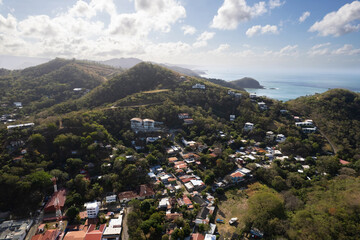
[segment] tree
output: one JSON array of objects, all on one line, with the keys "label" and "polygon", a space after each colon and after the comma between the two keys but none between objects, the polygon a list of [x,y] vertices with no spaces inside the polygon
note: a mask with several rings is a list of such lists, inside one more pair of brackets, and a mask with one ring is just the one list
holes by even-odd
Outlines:
[{"label": "tree", "polygon": [[284,202],[278,194],[272,192],[268,189],[262,189],[257,192],[249,198],[248,205],[249,203],[249,209],[246,215],[245,219],[248,226],[256,227],[264,232],[269,235],[275,234],[274,230],[274,226],[271,226],[270,221],[276,219],[284,219],[285,215]]},{"label": "tree", "polygon": [[68,217],[70,222],[74,222],[74,221],[79,213],[80,212],[78,208],[74,206],[72,206],[67,210],[65,215]]}]

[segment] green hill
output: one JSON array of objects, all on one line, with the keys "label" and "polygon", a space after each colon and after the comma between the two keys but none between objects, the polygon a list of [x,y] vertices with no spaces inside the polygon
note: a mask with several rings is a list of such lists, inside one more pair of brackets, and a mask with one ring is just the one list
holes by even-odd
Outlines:
[{"label": "green hill", "polygon": [[360,154],[360,94],[343,89],[333,89],[324,93],[311,96],[302,97],[288,102],[288,105],[291,110],[299,114],[313,119],[313,120],[323,133],[332,141],[342,157],[347,158],[359,158],[355,155]]},{"label": "green hill", "polygon": [[252,78],[248,77],[244,77],[244,78],[232,81],[230,81],[231,84],[241,88],[252,88],[261,89],[263,88],[258,81]]},{"label": "green hill", "polygon": [[[3,70],[0,79],[0,86],[1,102],[11,104],[16,101],[23,103],[25,113],[32,113],[70,99],[75,99],[80,97],[88,91],[100,85],[113,75],[121,72],[121,70],[91,62],[72,60],[56,59],[38,66],[25,69],[21,71],[17,70],[11,71]],[[74,91],[73,88],[82,88],[78,91]]]}]

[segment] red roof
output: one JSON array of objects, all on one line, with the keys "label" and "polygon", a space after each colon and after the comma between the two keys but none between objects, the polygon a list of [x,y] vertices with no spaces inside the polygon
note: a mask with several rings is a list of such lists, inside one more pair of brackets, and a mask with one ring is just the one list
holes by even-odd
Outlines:
[{"label": "red roof", "polygon": [[192,205],[192,203],[190,199],[186,196],[183,196],[183,200],[186,205]]},{"label": "red roof", "polygon": [[239,172],[234,172],[236,173],[232,173],[230,176],[234,178],[240,178],[244,176],[243,174]]},{"label": "red roof", "polygon": [[171,164],[171,162],[175,162],[179,160],[178,159],[177,157],[171,157],[169,158],[168,159],[168,160]]},{"label": "red roof", "polygon": [[118,197],[120,201],[124,199],[133,199],[139,196],[137,194],[135,191],[126,191],[124,192],[120,192],[118,195]]},{"label": "red roof", "polygon": [[92,224],[89,228],[88,231],[85,236],[84,240],[101,240],[102,236],[106,226],[106,224],[104,224],[100,225],[99,229],[96,230],[96,225]]},{"label": "red roof", "polygon": [[205,238],[206,237],[202,234],[198,233],[192,233],[191,236],[191,240],[204,240]]},{"label": "red roof", "polygon": [[64,189],[62,189],[52,195],[51,199],[48,201],[44,209],[45,212],[55,212],[56,210],[55,202],[56,198],[56,196],[59,200],[59,204],[60,208],[63,208],[66,200],[66,190]]},{"label": "red roof", "polygon": [[180,213],[170,213],[166,214],[165,218],[168,220],[174,220],[178,218],[184,216]]},{"label": "red roof", "polygon": [[350,162],[340,159],[339,162],[340,160],[340,164],[345,165],[350,164]]},{"label": "red roof", "polygon": [[47,231],[41,234],[38,234],[32,237],[31,240],[54,240],[59,236],[60,232],[58,229],[50,229],[52,230],[47,230]]}]

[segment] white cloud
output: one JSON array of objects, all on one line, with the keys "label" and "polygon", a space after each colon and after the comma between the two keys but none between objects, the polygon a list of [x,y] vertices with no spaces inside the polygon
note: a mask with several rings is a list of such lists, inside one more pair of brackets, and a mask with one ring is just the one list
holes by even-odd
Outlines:
[{"label": "white cloud", "polygon": [[181,29],[184,31],[184,35],[192,35],[196,33],[196,28],[192,26],[188,25],[183,25]]},{"label": "white cloud", "polygon": [[220,44],[219,47],[209,52],[211,54],[218,54],[222,53],[230,48],[230,45],[228,44]]},{"label": "white cloud", "polygon": [[231,30],[232,29],[236,29],[240,22],[247,21],[254,17],[259,16],[267,12],[266,3],[262,1],[255,4],[252,7],[248,5],[245,0],[224,0],[223,4],[218,10],[217,15],[213,19],[211,25],[212,28]]},{"label": "white cloud", "polygon": [[308,11],[304,12],[299,18],[299,22],[301,23],[305,21],[310,15],[310,12]]},{"label": "white cloud", "polygon": [[360,49],[354,49],[352,45],[350,44],[345,44],[344,46],[340,48],[333,51],[332,50],[332,54],[337,55],[355,55],[360,54]]},{"label": "white cloud", "polygon": [[326,43],[314,45],[308,52],[308,55],[311,56],[321,56],[329,54],[330,52],[329,48],[326,48],[332,44],[328,42]]},{"label": "white cloud", "polygon": [[339,36],[360,30],[360,24],[356,24],[355,21],[360,19],[360,1],[353,1],[352,3],[343,5],[338,11],[329,13],[320,21],[318,21],[314,24],[313,24],[309,30],[311,32],[317,32],[321,36],[330,36],[328,35]]},{"label": "white cloud", "polygon": [[298,55],[298,49],[297,51],[298,45],[287,45],[278,52],[275,53],[275,55],[280,56],[294,56]]},{"label": "white cloud", "polygon": [[195,43],[192,45],[196,48],[207,46],[207,41],[211,39],[215,36],[215,32],[210,32],[206,31],[204,32],[197,38]]},{"label": "white cloud", "polygon": [[0,5],[4,4],[2,2],[2,0],[0,0]]},{"label": "white cloud", "polygon": [[268,4],[270,9],[273,9],[281,6],[285,4],[285,1],[275,0],[270,0]]},{"label": "white cloud", "polygon": [[253,37],[254,35],[265,34],[269,34],[269,33],[273,34],[277,34],[279,33],[278,29],[276,25],[267,25],[263,26],[259,25],[254,25],[256,26],[253,26],[246,31],[246,35],[249,37]]},{"label": "white cloud", "polygon": [[[120,55],[144,54],[149,46],[154,46],[148,39],[149,32],[169,32],[173,24],[186,16],[185,8],[176,0],[134,0],[135,12],[131,13],[118,13],[113,0],[92,0],[88,2],[83,0],[77,0],[71,7],[64,11],[58,13],[53,17],[46,15],[36,15],[28,16],[22,20],[17,20],[13,15],[9,14],[5,17],[0,14],[0,52],[4,54],[55,57],[72,57],[83,58],[116,56]],[[95,17],[100,14],[107,15],[111,18],[108,24]]]}]

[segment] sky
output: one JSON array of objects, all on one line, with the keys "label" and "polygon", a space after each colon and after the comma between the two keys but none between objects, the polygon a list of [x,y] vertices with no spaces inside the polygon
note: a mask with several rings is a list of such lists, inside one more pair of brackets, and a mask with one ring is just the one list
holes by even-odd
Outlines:
[{"label": "sky", "polygon": [[360,1],[326,0],[267,0],[263,1],[251,0],[0,0],[0,55],[54,58],[58,57],[97,60],[125,57],[136,57],[142,60],[211,68],[236,68],[310,71],[318,69],[324,71],[358,71],[360,64]]}]

